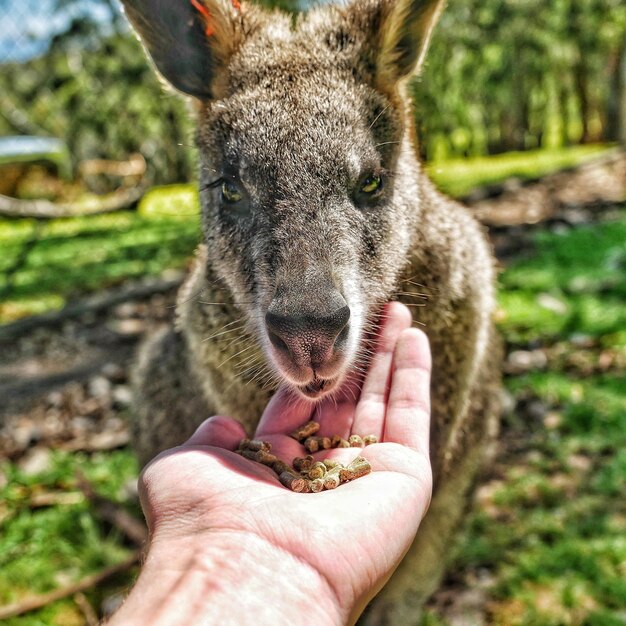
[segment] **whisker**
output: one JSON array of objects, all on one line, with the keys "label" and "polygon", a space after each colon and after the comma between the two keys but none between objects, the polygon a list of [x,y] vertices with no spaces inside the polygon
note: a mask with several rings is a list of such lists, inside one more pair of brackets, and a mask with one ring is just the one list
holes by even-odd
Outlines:
[{"label": "whisker", "polygon": [[231,360],[237,356],[255,347],[253,344],[247,346],[240,351],[232,355],[223,361],[218,365],[216,369],[220,369],[223,365]]},{"label": "whisker", "polygon": [[391,105],[391,103],[388,104],[388,105],[383,108],[375,118],[368,128],[368,130],[371,130],[380,117],[388,110]]},{"label": "whisker", "polygon": [[244,336],[236,336],[235,338],[230,340],[228,344],[221,349],[225,352],[230,348],[233,346],[237,345],[244,341],[245,341],[250,338]]},{"label": "whisker", "polygon": [[245,367],[248,370],[254,368],[258,366],[262,363],[262,359],[258,352],[250,356],[248,356],[243,360],[235,366],[240,369]]},{"label": "whisker", "polygon": [[397,295],[403,295],[413,297],[420,297],[426,299],[430,298],[429,294],[418,292],[397,291],[395,291],[397,292],[393,292]]},{"label": "whisker", "polygon": [[393,144],[397,144],[402,143],[399,141],[386,141],[388,142],[383,142],[375,145],[375,149],[376,148],[386,145]]},{"label": "whisker", "polygon": [[[206,305],[220,306],[224,306],[224,305],[228,306],[232,304],[231,303],[225,302],[212,302],[200,300],[198,300],[198,303]],[[251,305],[256,304],[253,302],[239,302],[236,304]]]},{"label": "whisker", "polygon": [[[222,326],[219,330],[212,334],[208,337],[202,340],[204,342],[221,335],[239,330],[240,327],[236,327],[225,330],[224,329],[237,323],[242,321],[242,317],[237,319]],[[242,323],[242,328],[244,325]]]},{"label": "whisker", "polygon": [[171,309],[175,308],[180,304],[185,304],[198,297],[205,291],[206,287],[202,287],[199,291],[193,294],[186,299],[181,302],[178,302],[178,301],[174,304],[165,306],[167,309]]},{"label": "whisker", "polygon": [[404,279],[400,282],[406,282],[415,286],[422,288],[426,288],[426,285],[413,281],[409,279]]}]

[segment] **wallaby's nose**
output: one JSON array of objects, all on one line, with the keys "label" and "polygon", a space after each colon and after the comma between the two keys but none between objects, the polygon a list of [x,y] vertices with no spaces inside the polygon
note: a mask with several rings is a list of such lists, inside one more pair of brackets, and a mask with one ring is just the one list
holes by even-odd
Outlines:
[{"label": "wallaby's nose", "polygon": [[332,358],[334,349],[347,335],[347,329],[350,316],[350,308],[338,292],[332,303],[337,306],[329,312],[310,314],[286,314],[273,311],[271,305],[266,314],[265,319],[270,341],[277,350],[289,354],[296,365],[303,367],[310,367],[315,370]]}]

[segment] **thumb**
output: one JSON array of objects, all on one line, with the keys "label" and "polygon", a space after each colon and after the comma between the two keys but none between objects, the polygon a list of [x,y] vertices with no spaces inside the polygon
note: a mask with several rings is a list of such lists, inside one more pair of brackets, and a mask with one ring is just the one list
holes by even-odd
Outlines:
[{"label": "thumb", "polygon": [[230,450],[235,450],[242,438],[246,437],[246,432],[242,425],[236,420],[230,417],[218,415],[208,418],[198,427],[194,433],[182,446],[214,446],[224,448]]}]

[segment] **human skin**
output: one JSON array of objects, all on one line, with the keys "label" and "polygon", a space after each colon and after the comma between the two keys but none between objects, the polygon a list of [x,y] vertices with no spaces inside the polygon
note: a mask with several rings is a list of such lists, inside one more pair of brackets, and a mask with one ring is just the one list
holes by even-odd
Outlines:
[{"label": "human skin", "polygon": [[425,334],[411,327],[410,312],[397,302],[386,304],[369,369],[361,387],[356,380],[348,381],[340,395],[316,405],[298,400],[286,389],[279,390],[266,408],[254,436],[272,443],[272,452],[286,461],[305,455],[304,448],[288,434],[310,418],[321,423],[321,435],[375,434],[380,442],[363,449],[334,449],[313,455],[348,462],[360,453],[369,460],[373,473],[333,490],[312,494],[293,493],[281,485],[272,470],[233,453],[246,431],[237,421],[221,415],[206,420],[185,444],[161,454],[145,468],[140,479],[140,497],[150,532],[150,547],[140,576],[128,599],[109,625],[246,624],[352,624],[389,578],[409,548],[430,502],[432,483],[429,455],[429,393],[431,358]]}]

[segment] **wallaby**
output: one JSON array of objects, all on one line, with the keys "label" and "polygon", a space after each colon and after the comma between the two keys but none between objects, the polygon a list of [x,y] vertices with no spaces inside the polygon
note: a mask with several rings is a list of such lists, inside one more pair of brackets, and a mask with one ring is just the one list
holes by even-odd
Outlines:
[{"label": "wallaby", "polygon": [[432,460],[436,486],[430,510],[406,559],[363,617],[363,623],[401,625],[417,623],[421,604],[439,585],[453,531],[462,516],[472,482],[497,431],[500,351],[491,320],[494,307],[494,262],[483,231],[466,209],[439,194],[423,173],[417,157],[413,113],[402,87],[421,68],[431,33],[443,7],[443,0],[354,0],[349,6],[321,6],[296,18],[232,0],[122,0],[127,14],[160,74],[178,90],[192,97],[197,115],[203,237],[194,269],[179,293],[177,327],[157,334],[143,347],[136,370],[136,447],[143,463],[163,449],[182,443],[209,414],[233,415],[251,430],[279,381],[293,386],[294,393],[314,401],[336,390],[361,353],[362,345],[384,302],[394,298],[414,305],[414,320],[424,325],[433,353],[432,408]]}]

